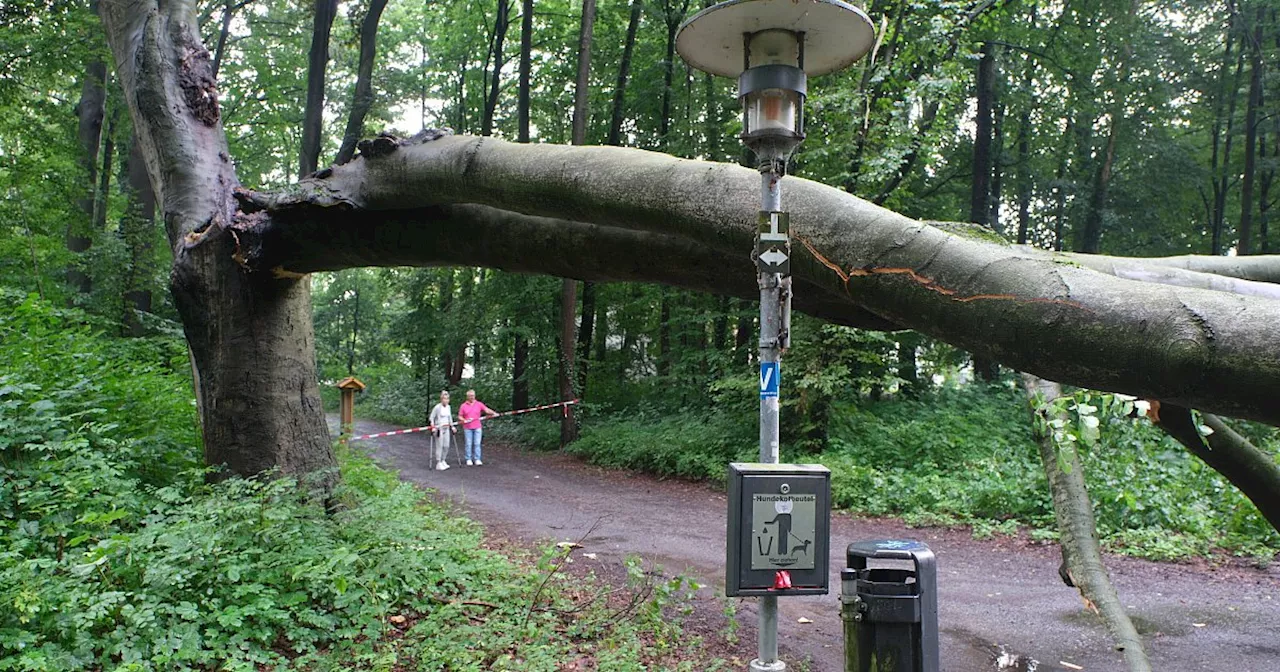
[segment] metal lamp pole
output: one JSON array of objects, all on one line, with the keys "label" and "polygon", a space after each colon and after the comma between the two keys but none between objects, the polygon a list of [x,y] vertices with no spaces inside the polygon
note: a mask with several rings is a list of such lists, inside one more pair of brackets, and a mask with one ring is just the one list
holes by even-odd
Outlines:
[{"label": "metal lamp pole", "polygon": [[[760,293],[760,327],[759,356],[763,372],[772,370],[762,375],[780,376],[781,370],[780,363],[783,352],[789,345],[792,277],[761,269],[757,274]],[[785,663],[777,659],[778,598],[772,594],[759,597],[758,611],[759,617],[757,651],[758,657],[749,664],[749,672],[781,672],[786,669]],[[762,393],[760,403],[759,444],[759,459],[761,463],[774,464],[779,462],[780,420],[780,396]],[[781,211],[781,179],[780,164],[772,162],[761,168],[761,213],[776,213]],[[775,385],[781,385],[779,380],[770,382]],[[767,385],[762,381],[762,391]]]},{"label": "metal lamp pole", "polygon": [[[781,355],[790,345],[791,292],[789,222],[781,207],[780,185],[788,159],[804,138],[803,105],[807,90],[807,76],[825,74],[845,68],[870,51],[876,37],[872,21],[859,9],[840,0],[727,0],[699,12],[680,27],[675,46],[688,65],[711,74],[738,78],[739,99],[743,106],[743,141],[756,155],[761,175],[761,203],[754,254],[760,292],[760,389],[759,462],[772,465],[779,462],[779,391]],[[759,612],[758,657],[749,664],[750,672],[783,672],[787,666],[777,658],[777,595],[760,595]]]}]

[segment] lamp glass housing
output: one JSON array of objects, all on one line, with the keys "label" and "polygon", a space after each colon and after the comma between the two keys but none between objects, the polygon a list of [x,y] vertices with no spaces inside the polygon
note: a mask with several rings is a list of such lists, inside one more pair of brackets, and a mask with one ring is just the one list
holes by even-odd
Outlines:
[{"label": "lamp glass housing", "polygon": [[798,134],[803,131],[800,124],[802,99],[799,92],[778,88],[769,88],[747,94],[744,98],[745,124],[746,135],[781,132],[785,135]]},{"label": "lamp glass housing", "polygon": [[761,162],[786,161],[803,139],[803,108],[807,85],[804,64],[804,34],[789,30],[772,28],[744,35],[745,70],[739,79],[739,95],[743,110],[743,141],[757,156]]},{"label": "lamp glass housing", "polygon": [[800,58],[801,36],[789,30],[779,29],[766,29],[747,36],[746,67],[750,68],[765,65],[784,65],[794,67],[801,67]]}]

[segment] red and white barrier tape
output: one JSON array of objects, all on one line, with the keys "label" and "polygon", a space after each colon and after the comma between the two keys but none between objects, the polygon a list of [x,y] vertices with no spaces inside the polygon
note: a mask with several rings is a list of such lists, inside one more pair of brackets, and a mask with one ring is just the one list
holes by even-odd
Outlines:
[{"label": "red and white barrier tape", "polygon": [[[408,434],[434,430],[435,426],[430,425],[426,426],[348,437],[346,441],[353,441]],[[500,417],[510,416],[559,407],[564,407],[566,415],[570,406],[580,402],[576,399],[570,401],[544,405],[500,413],[496,415],[485,419],[491,420]],[[463,423],[450,423],[454,425]]]}]

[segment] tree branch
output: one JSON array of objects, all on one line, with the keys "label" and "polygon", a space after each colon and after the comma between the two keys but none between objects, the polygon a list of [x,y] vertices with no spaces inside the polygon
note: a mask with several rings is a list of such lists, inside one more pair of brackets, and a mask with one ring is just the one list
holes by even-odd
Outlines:
[{"label": "tree branch", "polygon": [[1065,414],[1055,409],[1050,403],[1063,395],[1060,384],[1023,374],[1024,389],[1031,401],[1042,463],[1049,483],[1064,560],[1070,581],[1079,591],[1087,606],[1102,617],[1115,642],[1115,649],[1123,653],[1131,672],[1150,672],[1151,668],[1140,637],[1120,602],[1117,592],[1104,565],[1097,536],[1094,510],[1086,488],[1082,464],[1073,444],[1054,442],[1050,422]]},{"label": "tree branch", "polygon": [[1270,280],[1249,279],[1246,275],[1266,278],[1268,264],[1276,266],[1275,280],[1280,282],[1280,257],[1251,257],[1250,262],[1240,266],[1229,263],[1219,263],[1213,260],[1231,258],[1194,256],[1167,258],[1131,258],[1071,253],[1053,253],[1019,245],[1024,251],[1046,255],[1124,279],[1182,287],[1187,287],[1280,300],[1280,286]]}]

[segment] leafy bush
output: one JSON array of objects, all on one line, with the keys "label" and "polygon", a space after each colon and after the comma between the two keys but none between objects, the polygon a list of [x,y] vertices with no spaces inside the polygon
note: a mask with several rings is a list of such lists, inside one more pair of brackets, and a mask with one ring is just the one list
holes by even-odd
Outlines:
[{"label": "leafy bush", "polygon": [[668,476],[719,481],[724,480],[727,464],[732,461],[755,461],[758,451],[755,427],[742,423],[733,423],[722,416],[711,415],[696,417],[642,411],[624,416],[612,416],[596,420],[584,426],[579,440],[568,447],[570,452],[584,457],[592,463],[609,467],[626,468]]}]

